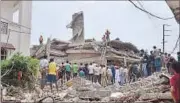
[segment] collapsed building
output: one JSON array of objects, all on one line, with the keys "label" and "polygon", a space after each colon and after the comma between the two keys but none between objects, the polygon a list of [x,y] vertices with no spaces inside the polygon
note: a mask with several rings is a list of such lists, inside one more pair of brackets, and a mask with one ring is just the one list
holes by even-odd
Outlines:
[{"label": "collapsed building", "polygon": [[124,62],[124,66],[128,63],[135,62],[139,62],[140,60],[140,56],[138,55],[139,51],[133,44],[120,41],[118,38],[115,40],[111,40],[107,42],[107,45],[101,41],[97,41],[94,39],[84,39],[84,19],[83,12],[79,12],[72,15],[72,22],[65,27],[70,28],[71,28],[73,33],[73,36],[71,40],[67,41],[60,40],[56,39],[57,38],[51,40],[49,37],[46,44],[36,45],[34,45],[31,49],[31,56],[38,57],[36,58],[40,58],[45,55],[47,55],[49,59],[50,58],[54,58],[57,63],[61,63],[67,61],[67,60],[71,62],[72,63],[76,62],[77,63],[88,63],[93,62],[102,63],[102,61],[104,61],[103,63],[108,64],[112,62]]}]

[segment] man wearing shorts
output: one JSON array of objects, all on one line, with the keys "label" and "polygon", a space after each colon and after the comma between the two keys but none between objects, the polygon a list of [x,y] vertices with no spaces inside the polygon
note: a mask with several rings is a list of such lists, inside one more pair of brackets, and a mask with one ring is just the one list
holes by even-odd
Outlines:
[{"label": "man wearing shorts", "polygon": [[58,87],[57,83],[56,74],[57,70],[56,63],[55,63],[53,58],[50,59],[49,67],[48,78],[48,82],[50,82],[51,93],[52,91],[52,84],[55,83],[57,91],[58,91]]},{"label": "man wearing shorts", "polygon": [[41,89],[43,89],[46,83],[46,78],[47,74],[48,64],[47,56],[46,55],[43,57],[44,58],[40,60],[40,67],[41,79],[40,83],[41,81]]}]

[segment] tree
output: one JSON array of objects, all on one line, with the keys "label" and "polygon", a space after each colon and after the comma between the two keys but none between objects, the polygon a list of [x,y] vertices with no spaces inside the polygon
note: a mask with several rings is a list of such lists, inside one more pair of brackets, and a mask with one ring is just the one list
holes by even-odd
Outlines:
[{"label": "tree", "polygon": [[[2,83],[9,84],[7,85],[19,86],[23,88],[25,88],[27,85],[29,89],[33,89],[36,79],[38,71],[39,65],[39,61],[36,59],[30,57],[24,56],[23,56],[19,53],[18,53],[14,55],[11,59],[2,61],[1,64],[1,69],[2,75],[1,77]],[[18,77],[18,73],[21,72],[22,72],[22,78],[19,82]]]}]

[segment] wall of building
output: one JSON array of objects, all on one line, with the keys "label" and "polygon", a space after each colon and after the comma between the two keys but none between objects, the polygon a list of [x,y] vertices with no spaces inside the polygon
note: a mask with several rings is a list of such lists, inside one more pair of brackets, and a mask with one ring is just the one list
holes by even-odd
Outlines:
[{"label": "wall of building", "polygon": [[[8,36],[9,34],[9,38],[8,43],[14,44],[12,45],[17,49],[13,52],[21,52],[22,54],[27,56],[30,55],[30,43],[31,21],[31,13],[32,1],[1,1],[1,16],[0,14],[1,18],[2,16],[1,21],[8,23],[8,28],[9,32],[6,34],[1,34],[1,42],[7,42]],[[18,8],[19,10],[19,23],[14,23],[13,20],[13,12],[17,10]]]},{"label": "wall of building", "polygon": [[73,54],[68,54],[68,60],[73,60],[85,58],[88,58],[100,56],[99,54],[87,54],[83,53],[85,54],[81,53],[83,54],[75,53]]},{"label": "wall of building", "polygon": [[85,63],[96,62],[100,63],[100,55],[98,54],[89,54],[91,53],[87,54],[82,54],[74,53],[72,54],[68,54],[68,58],[67,58],[70,62],[75,63],[73,62],[81,63]]},{"label": "wall of building", "polygon": [[31,31],[31,26],[32,10],[32,1],[21,1],[20,4],[21,5],[20,8],[20,24],[29,28],[30,29],[24,28],[26,27],[21,27],[21,32],[25,32],[25,33],[21,33],[20,38],[21,43],[20,44],[20,51],[22,51],[24,55],[30,55],[30,42],[31,34],[26,34],[26,33],[30,33]]}]

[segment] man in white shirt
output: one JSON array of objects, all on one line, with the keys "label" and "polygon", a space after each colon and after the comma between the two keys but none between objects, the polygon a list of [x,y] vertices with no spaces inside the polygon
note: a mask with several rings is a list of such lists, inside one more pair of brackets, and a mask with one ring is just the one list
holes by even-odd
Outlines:
[{"label": "man in white shirt", "polygon": [[155,57],[155,58],[159,57],[160,52],[159,51],[156,47],[155,45],[153,48],[154,49],[153,53]]},{"label": "man in white shirt", "polygon": [[40,66],[41,80],[41,89],[43,89],[46,83],[46,79],[48,67],[49,63],[48,62],[46,54],[43,58],[43,59],[40,60]]},{"label": "man in white shirt", "polygon": [[98,82],[99,77],[100,73],[100,67],[96,64],[95,68],[93,69],[94,73],[94,81],[95,83]]},{"label": "man in white shirt", "polygon": [[93,68],[94,68],[91,62],[89,66],[88,65],[89,75],[89,80],[93,82]]},{"label": "man in white shirt", "polygon": [[118,84],[120,83],[120,70],[118,66],[115,66],[115,83]]},{"label": "man in white shirt", "polygon": [[109,66],[107,70],[107,79],[108,85],[113,83],[111,82],[112,80],[112,72],[110,66]]},{"label": "man in white shirt", "polygon": [[102,74],[103,70],[102,72],[103,66],[101,65],[99,66],[100,70],[99,79],[98,80],[101,85],[102,81],[101,83],[102,80],[102,76],[103,72]]},{"label": "man in white shirt", "polygon": [[128,83],[128,70],[126,66],[124,68],[124,75],[125,73],[124,79],[125,83]]}]

